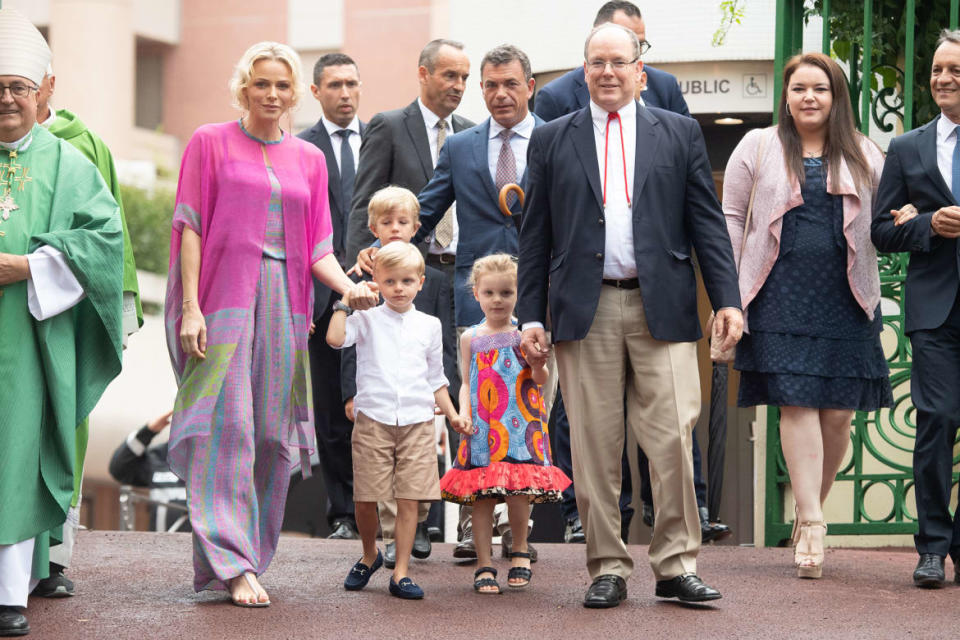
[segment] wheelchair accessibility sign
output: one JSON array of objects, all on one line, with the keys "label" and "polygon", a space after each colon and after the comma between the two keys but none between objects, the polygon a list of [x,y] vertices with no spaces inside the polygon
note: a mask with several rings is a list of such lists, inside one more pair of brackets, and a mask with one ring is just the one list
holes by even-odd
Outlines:
[{"label": "wheelchair accessibility sign", "polygon": [[755,98],[764,99],[768,97],[767,81],[767,75],[763,73],[758,73],[754,74],[743,74],[742,97],[746,99],[753,99]]}]

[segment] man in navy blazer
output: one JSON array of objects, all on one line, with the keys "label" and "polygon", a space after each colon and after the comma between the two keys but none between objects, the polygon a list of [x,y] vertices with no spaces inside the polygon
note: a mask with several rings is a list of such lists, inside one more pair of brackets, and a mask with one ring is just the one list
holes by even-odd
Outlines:
[{"label": "man in navy blazer", "polygon": [[[546,122],[586,107],[590,99],[583,68],[579,66],[545,85],[536,95],[533,111]],[[646,87],[641,94],[644,106],[660,108],[686,116],[691,114],[680,90],[676,77],[667,72],[645,65]],[[650,46],[645,39],[645,26],[639,9],[631,2],[624,0],[614,0],[604,4],[598,12],[593,27],[608,22],[619,24],[634,31],[641,42],[642,52]]]},{"label": "man in navy blazer", "polygon": [[[308,344],[314,401],[315,425],[320,463],[328,498],[326,515],[331,532],[329,538],[354,540],[358,537],[354,513],[352,454],[351,442],[352,423],[345,414],[341,397],[341,352],[328,346],[325,337],[332,312],[332,303],[340,298],[329,288],[315,280],[313,321],[316,329]],[[365,126],[357,116],[360,94],[360,79],[357,65],[348,55],[332,52],[321,57],[314,66],[312,92],[322,107],[323,113],[317,124],[297,135],[324,151],[328,176],[328,194],[333,232],[333,251],[342,267],[346,267],[345,238],[356,171],[356,163]]]},{"label": "man in navy blazer", "polygon": [[[917,413],[913,467],[918,526],[915,543],[920,558],[912,578],[918,587],[939,588],[945,583],[944,560],[948,554],[953,558],[955,582],[960,583],[960,507],[952,518],[950,512],[954,444],[960,419],[960,278],[958,274],[958,238],[960,234],[960,130],[960,31],[943,31],[933,58],[930,83],[934,99],[942,113],[929,123],[890,141],[873,211],[872,240],[878,250],[888,252],[910,252],[905,289],[905,333],[910,337],[912,348],[911,398]],[[920,213],[911,219],[891,216],[909,202]]]},{"label": "man in navy blazer", "polygon": [[721,346],[732,347],[743,332],[739,291],[731,244],[714,187],[703,136],[696,120],[638,104],[633,95],[642,70],[639,41],[633,31],[609,22],[594,29],[586,41],[584,65],[591,101],[588,107],[535,129],[528,150],[528,189],[520,240],[518,316],[523,328],[523,350],[532,361],[545,361],[549,352],[544,326],[549,311],[560,377],[570,423],[577,502],[586,535],[587,568],[593,581],[584,600],[585,607],[615,607],[624,599],[633,561],[621,536],[618,507],[625,419],[650,459],[656,521],[648,556],[657,581],[655,595],[699,603],[721,597],[696,576],[696,557],[701,540],[693,477],[690,433],[700,411],[696,342],[701,337],[692,253],[696,248],[705,287],[719,320]]}]

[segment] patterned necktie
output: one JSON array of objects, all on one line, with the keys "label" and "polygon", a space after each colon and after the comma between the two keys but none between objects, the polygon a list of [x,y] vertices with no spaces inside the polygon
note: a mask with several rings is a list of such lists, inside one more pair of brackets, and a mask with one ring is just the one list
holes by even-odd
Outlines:
[{"label": "patterned necktie", "polygon": [[[452,207],[447,210],[442,218],[435,228],[434,233],[435,242],[442,248],[449,246],[453,238],[453,226]],[[438,129],[437,148],[437,152],[438,158],[441,150],[445,142],[447,134],[447,123],[445,119],[440,119],[436,125]]]},{"label": "patterned necktie", "polygon": [[353,153],[349,141],[351,131],[347,129],[342,129],[334,132],[341,137],[340,156],[340,183],[342,198],[342,207],[344,215],[344,222],[349,216],[351,203],[353,194],[355,177],[355,162]]},{"label": "patterned necktie", "polygon": [[955,145],[953,153],[952,172],[952,181],[951,190],[955,200],[955,204],[960,203],[960,125],[954,129],[955,139]]},{"label": "patterned necktie", "polygon": [[[510,145],[510,139],[514,133],[509,129],[504,129],[498,135],[502,142],[497,162],[495,178],[495,184],[498,194],[505,185],[517,182],[517,173],[516,160]],[[513,202],[516,198],[516,194],[512,193],[508,196],[508,205],[512,206]]]}]

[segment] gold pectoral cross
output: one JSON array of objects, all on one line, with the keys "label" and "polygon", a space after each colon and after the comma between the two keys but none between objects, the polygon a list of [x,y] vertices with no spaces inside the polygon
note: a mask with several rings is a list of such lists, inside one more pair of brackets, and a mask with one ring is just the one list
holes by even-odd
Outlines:
[{"label": "gold pectoral cross", "polygon": [[29,167],[22,167],[23,170],[20,176],[14,176],[13,182],[18,184],[18,191],[24,191],[25,187],[28,182],[32,182],[32,177],[28,177]]}]

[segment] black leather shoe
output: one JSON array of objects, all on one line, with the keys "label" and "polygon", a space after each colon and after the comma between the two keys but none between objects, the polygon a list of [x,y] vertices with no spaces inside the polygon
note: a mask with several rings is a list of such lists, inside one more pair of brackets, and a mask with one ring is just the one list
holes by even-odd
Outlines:
[{"label": "black leather shoe", "polygon": [[31,593],[34,596],[48,598],[56,598],[69,597],[75,595],[75,586],[73,582],[64,575],[62,569],[57,569],[51,568],[50,575],[48,578],[40,580],[37,585]]},{"label": "black leather shoe", "polygon": [[944,558],[936,554],[928,553],[921,553],[919,560],[913,575],[913,581],[916,587],[936,589],[943,587],[945,581]]},{"label": "black leather shoe", "polygon": [[440,527],[432,526],[428,526],[427,529],[428,537],[431,543],[436,542],[443,542],[443,532]]},{"label": "black leather shoe", "polygon": [[334,539],[355,540],[360,538],[355,525],[348,520],[336,520],[334,523],[332,532],[326,537],[329,539]]},{"label": "black leather shoe", "polygon": [[0,636],[5,637],[26,635],[31,631],[26,617],[18,608],[10,606],[0,605]]},{"label": "black leather shoe", "polygon": [[585,596],[583,604],[587,608],[610,608],[618,606],[627,596],[626,584],[623,578],[612,574],[606,574],[597,577],[592,583]]},{"label": "black leather shoe", "polygon": [[656,582],[655,596],[666,598],[677,598],[682,602],[690,602],[697,603],[719,599],[723,596],[715,589],[703,583],[699,577],[694,574],[685,574],[669,580],[661,580]]},{"label": "black leather shoe", "polygon": [[421,559],[425,559],[429,557],[432,550],[432,545],[427,530],[427,526],[425,522],[420,522],[417,526],[411,554],[416,558]]},{"label": "black leather shoe", "polygon": [[731,535],[732,531],[729,526],[720,522],[710,522],[709,517],[709,510],[705,507],[700,507],[699,511],[702,539],[702,543],[707,543],[722,539]]},{"label": "black leather shoe", "polygon": [[654,514],[653,505],[646,503],[642,503],[641,508],[641,518],[643,523],[647,526],[653,528],[654,524]]},{"label": "black leather shoe", "polygon": [[954,581],[956,584],[960,584],[960,558],[953,558],[954,572]]},{"label": "black leather shoe", "polygon": [[394,569],[396,562],[396,542],[391,542],[385,545],[383,555],[383,565],[389,569]]},{"label": "black leather shoe", "polygon": [[572,544],[581,544],[585,543],[585,534],[579,516],[566,523],[564,535],[564,542]]},{"label": "black leather shoe", "polygon": [[[506,559],[509,559],[512,552],[512,532],[508,530],[501,535],[501,556]],[[530,560],[532,564],[538,561],[538,552],[532,544],[528,542],[527,545],[527,552],[530,553]]]},{"label": "black leather shoe", "polygon": [[475,544],[471,533],[471,535],[464,537],[455,547],[453,553],[454,558],[466,560],[477,560],[477,553]]}]

